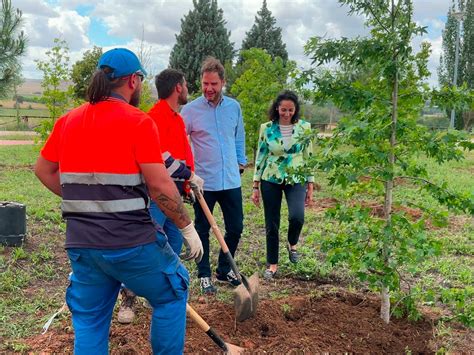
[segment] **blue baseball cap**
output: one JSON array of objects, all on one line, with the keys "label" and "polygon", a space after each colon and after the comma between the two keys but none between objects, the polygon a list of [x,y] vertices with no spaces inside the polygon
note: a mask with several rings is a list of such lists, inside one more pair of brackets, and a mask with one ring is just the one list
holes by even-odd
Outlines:
[{"label": "blue baseball cap", "polygon": [[100,58],[98,64],[98,69],[101,69],[106,66],[112,69],[113,71],[107,75],[109,79],[113,79],[130,75],[134,73],[139,72],[146,76],[147,72],[143,68],[140,62],[138,57],[131,51],[125,48],[115,48],[104,53]]}]

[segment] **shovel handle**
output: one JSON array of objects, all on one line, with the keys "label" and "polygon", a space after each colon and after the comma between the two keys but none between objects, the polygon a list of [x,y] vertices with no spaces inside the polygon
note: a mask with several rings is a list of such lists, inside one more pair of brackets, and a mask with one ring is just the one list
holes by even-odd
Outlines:
[{"label": "shovel handle", "polygon": [[188,314],[198,325],[220,348],[227,352],[228,348],[225,342],[205,321],[189,304],[186,304],[186,310]]},{"label": "shovel handle", "polygon": [[220,230],[218,227],[216,222],[207,204],[199,190],[195,189],[194,192],[195,196],[199,203],[206,216],[207,219],[214,233],[217,238],[222,250],[226,255],[229,251],[228,247]]},{"label": "shovel handle", "polygon": [[194,194],[206,216],[207,219],[210,224],[213,231],[220,245],[222,250],[226,257],[231,267],[239,281],[242,281],[242,278],[234,259],[231,254],[222,234],[203,196],[198,189],[194,189]]}]

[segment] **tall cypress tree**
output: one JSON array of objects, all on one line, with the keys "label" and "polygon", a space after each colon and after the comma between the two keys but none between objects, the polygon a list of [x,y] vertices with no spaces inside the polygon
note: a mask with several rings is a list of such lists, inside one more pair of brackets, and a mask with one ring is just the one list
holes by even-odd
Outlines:
[{"label": "tall cypress tree", "polygon": [[467,84],[469,88],[474,89],[474,0],[467,0],[464,8],[463,35],[463,46],[461,54],[460,67],[460,71],[462,80]]},{"label": "tall cypress tree", "polygon": [[[252,48],[258,48],[265,49],[272,58],[278,57],[282,58],[285,63],[288,59],[288,55],[285,44],[283,43],[281,34],[283,30],[279,27],[275,26],[276,20],[272,15],[271,11],[267,7],[267,2],[264,0],[261,9],[257,12],[257,16],[255,18],[255,22],[249,32],[246,33],[246,36],[242,43],[242,50],[246,50]],[[240,58],[239,62],[243,61]]]},{"label": "tall cypress tree", "polygon": [[440,86],[451,85],[453,80],[454,71],[455,53],[456,38],[457,24],[457,20],[453,14],[455,11],[455,5],[453,0],[452,6],[449,8],[446,21],[445,28],[442,33],[442,53],[440,59],[440,65],[438,69],[438,79]]},{"label": "tall cypress tree", "polygon": [[[464,13],[460,36],[459,51],[459,61],[457,81],[457,86],[465,84],[472,90],[474,87],[474,0],[457,0],[457,8]],[[456,40],[458,21],[453,14],[456,10],[455,1],[453,0],[452,4],[448,11],[447,19],[442,36],[442,47],[443,51],[440,60],[440,65],[438,69],[439,82],[440,86],[451,86],[453,82],[455,62],[455,56]],[[456,112],[455,123],[455,128],[460,129],[469,129],[474,120],[474,112]],[[448,109],[446,114],[450,115],[450,110]]]},{"label": "tall cypress tree", "polygon": [[[465,12],[463,24],[464,31],[463,32],[463,45],[460,64],[460,71],[463,82],[467,84],[468,88],[472,90],[474,89],[474,0],[467,0],[464,10]],[[463,113],[463,128],[468,131],[474,124],[474,110],[472,110]]]},{"label": "tall cypress tree", "polygon": [[193,0],[194,9],[190,11],[181,21],[181,31],[176,37],[177,41],[172,50],[170,57],[169,66],[183,71],[187,77],[189,91],[193,93],[199,90],[200,71],[200,67],[205,57],[210,56],[214,56],[223,63],[231,61],[234,55],[233,43],[230,42],[230,32],[225,28],[226,22],[223,17],[223,13],[222,9],[218,8],[217,0]]}]

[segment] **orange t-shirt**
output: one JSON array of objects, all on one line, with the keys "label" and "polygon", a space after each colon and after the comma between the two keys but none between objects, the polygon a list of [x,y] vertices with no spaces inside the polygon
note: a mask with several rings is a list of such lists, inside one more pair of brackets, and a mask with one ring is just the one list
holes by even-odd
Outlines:
[{"label": "orange t-shirt", "polygon": [[157,126],[149,116],[138,109],[119,99],[110,98],[93,105],[87,103],[69,112],[57,121],[49,138],[41,151],[41,155],[47,160],[58,163],[61,180],[62,204],[63,217],[67,220],[66,235],[66,248],[84,248],[107,249],[127,248],[154,242],[156,238],[156,227],[152,221],[148,211],[149,199],[147,189],[140,172],[140,163],[163,163]]},{"label": "orange t-shirt", "polygon": [[191,147],[189,143],[183,119],[180,114],[172,110],[166,100],[159,100],[148,113],[157,125],[159,133],[162,152],[169,152],[174,159],[185,161],[185,164],[194,172],[194,161]]}]

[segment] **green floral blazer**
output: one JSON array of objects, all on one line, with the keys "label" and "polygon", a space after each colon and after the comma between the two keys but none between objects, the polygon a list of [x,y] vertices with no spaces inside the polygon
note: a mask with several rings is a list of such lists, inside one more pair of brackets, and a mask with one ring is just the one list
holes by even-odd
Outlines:
[{"label": "green floral blazer", "polygon": [[275,122],[268,122],[261,125],[260,130],[253,181],[258,181],[263,180],[280,184],[284,182],[291,184],[297,183],[314,182],[314,175],[306,176],[305,181],[301,181],[301,179],[286,172],[287,167],[299,168],[305,164],[305,160],[313,154],[313,149],[312,142],[307,140],[302,139],[305,133],[312,129],[310,123],[300,119],[293,127],[291,142],[288,149],[285,149],[281,133],[279,124]]}]

